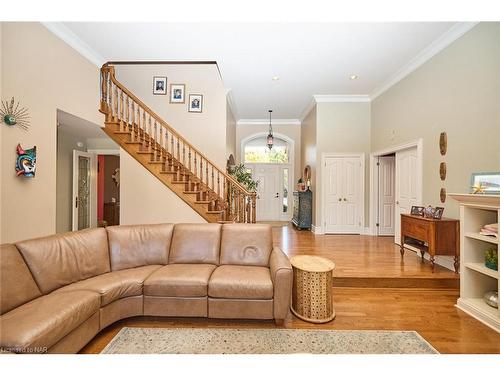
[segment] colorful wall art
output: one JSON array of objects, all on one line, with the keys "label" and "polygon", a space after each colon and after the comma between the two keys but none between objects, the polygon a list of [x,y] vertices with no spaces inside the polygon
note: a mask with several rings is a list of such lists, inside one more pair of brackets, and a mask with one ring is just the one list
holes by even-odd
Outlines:
[{"label": "colorful wall art", "polygon": [[36,146],[30,149],[24,150],[19,143],[17,149],[16,170],[17,176],[22,176],[26,177],[31,178],[35,177],[36,165]]}]

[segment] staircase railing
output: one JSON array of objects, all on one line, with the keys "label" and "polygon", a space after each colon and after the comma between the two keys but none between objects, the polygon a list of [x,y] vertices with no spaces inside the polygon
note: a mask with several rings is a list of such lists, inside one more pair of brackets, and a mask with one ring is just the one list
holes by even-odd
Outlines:
[{"label": "staircase railing", "polygon": [[248,191],[235,179],[224,171],[220,169],[169,125],[158,115],[119,82],[116,80],[114,66],[105,63],[101,69],[101,93],[100,112],[105,114],[105,122],[119,124],[119,131],[130,132],[131,141],[142,145],[143,150],[151,151],[153,161],[161,161],[171,158],[177,163],[205,188],[211,200],[216,201],[221,209],[225,211],[224,220],[245,223],[256,223],[256,193]]}]

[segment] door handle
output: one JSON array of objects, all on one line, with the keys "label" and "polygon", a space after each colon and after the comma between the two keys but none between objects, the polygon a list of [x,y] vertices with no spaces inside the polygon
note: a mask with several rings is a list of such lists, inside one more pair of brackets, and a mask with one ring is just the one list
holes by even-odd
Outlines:
[{"label": "door handle", "polygon": [[399,201],[396,201],[396,205],[399,205]]},{"label": "door handle", "polygon": [[276,193],[276,194],[275,198],[279,198],[279,193]]},{"label": "door handle", "polygon": [[345,198],[342,199],[345,201],[347,201],[347,199]]},{"label": "door handle", "polygon": [[342,201],[342,198],[339,198],[338,200],[339,202]]},{"label": "door handle", "polygon": [[75,197],[75,208],[78,208],[78,197]]}]

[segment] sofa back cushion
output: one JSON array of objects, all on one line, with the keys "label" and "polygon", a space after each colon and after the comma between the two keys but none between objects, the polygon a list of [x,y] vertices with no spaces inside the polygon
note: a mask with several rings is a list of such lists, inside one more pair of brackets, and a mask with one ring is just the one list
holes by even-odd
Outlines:
[{"label": "sofa back cushion", "polygon": [[42,295],[35,282],[32,275],[17,248],[11,244],[4,244],[0,246],[0,314],[3,314]]},{"label": "sofa back cushion", "polygon": [[221,224],[206,223],[208,224],[176,224],[174,230],[169,258],[169,263],[201,263],[218,265],[219,259],[220,240],[221,230]]},{"label": "sofa back cushion", "polygon": [[106,230],[102,228],[96,228],[61,234],[35,239],[23,241],[16,244],[42,293],[46,294],[65,285],[105,273],[110,271],[110,264]]},{"label": "sofa back cushion", "polygon": [[272,233],[271,226],[264,224],[225,224],[222,229],[220,264],[259,266],[268,267],[270,255],[272,250]]},{"label": "sofa back cushion", "polygon": [[148,265],[164,265],[168,263],[168,258],[174,224],[150,224],[148,225],[127,225],[107,227],[111,264],[111,269],[114,271]]}]

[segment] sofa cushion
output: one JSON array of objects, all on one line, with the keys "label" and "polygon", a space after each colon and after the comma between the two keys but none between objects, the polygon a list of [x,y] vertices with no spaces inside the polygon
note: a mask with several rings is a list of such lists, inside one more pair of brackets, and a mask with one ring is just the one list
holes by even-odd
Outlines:
[{"label": "sofa cushion", "polygon": [[148,265],[164,265],[168,263],[168,257],[174,224],[150,224],[148,225],[124,225],[107,227],[111,265],[111,269],[114,271]]},{"label": "sofa cushion", "polygon": [[49,348],[80,325],[99,310],[100,302],[99,294],[88,291],[75,291],[63,293],[53,293],[40,297],[5,314],[0,317],[0,346],[16,352],[21,352],[27,348],[34,348],[38,351],[44,351],[40,348]]},{"label": "sofa cushion", "polygon": [[0,246],[0,315],[5,313],[15,308],[40,296],[41,293],[32,276],[27,266],[17,248],[11,244],[4,244]]},{"label": "sofa cushion", "polygon": [[210,277],[216,266],[211,264],[171,264],[161,268],[148,277],[144,284],[144,295],[153,296],[178,297],[202,297],[207,296],[208,284]]},{"label": "sofa cushion", "polygon": [[262,224],[229,224],[222,227],[220,264],[242,265],[261,266],[265,267],[269,266],[269,259],[272,249],[272,231],[270,225]]},{"label": "sofa cushion", "polygon": [[40,290],[45,294],[68,284],[102,274],[110,271],[108,248],[106,231],[103,227],[61,234],[20,242],[16,244],[27,264]]},{"label": "sofa cushion", "polygon": [[69,285],[54,291],[54,293],[81,290],[88,290],[101,294],[101,307],[121,298],[132,296],[142,295],[143,291],[143,283],[145,279],[155,271],[161,267],[160,265],[150,265],[107,273]]},{"label": "sofa cushion", "polygon": [[204,263],[217,265],[219,260],[220,236],[221,228],[221,224],[212,224],[176,224],[174,230],[168,263],[193,263],[197,264]]},{"label": "sofa cushion", "polygon": [[251,299],[273,299],[273,285],[271,280],[269,268],[265,267],[249,266],[221,265],[213,272],[209,282],[208,293],[209,297],[220,298]]}]

